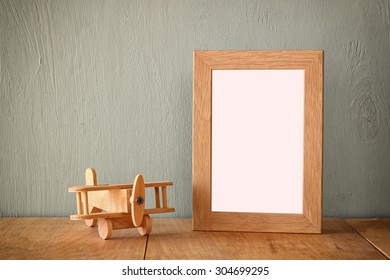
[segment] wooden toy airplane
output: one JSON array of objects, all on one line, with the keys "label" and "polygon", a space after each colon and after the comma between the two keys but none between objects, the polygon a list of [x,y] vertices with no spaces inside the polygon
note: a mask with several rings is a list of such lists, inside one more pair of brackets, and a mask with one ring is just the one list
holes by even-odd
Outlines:
[{"label": "wooden toy airplane", "polygon": [[[144,183],[142,175],[137,175],[133,184],[129,184],[111,185],[107,184],[97,185],[96,171],[92,168],[88,168],[85,173],[86,181],[86,186],[74,186],[69,188],[68,191],[76,193],[77,203],[77,215],[70,215],[70,220],[84,220],[87,225],[92,227],[98,224],[98,228],[99,236],[105,240],[111,238],[112,230],[128,228],[138,228],[140,235],[149,235],[152,229],[152,222],[149,215],[154,214],[171,212],[175,212],[175,208],[168,208],[166,187],[174,185],[172,182],[158,182]],[[155,194],[155,208],[145,209],[145,188],[150,187],[154,188]],[[160,202],[160,187],[162,190],[162,208]]]}]

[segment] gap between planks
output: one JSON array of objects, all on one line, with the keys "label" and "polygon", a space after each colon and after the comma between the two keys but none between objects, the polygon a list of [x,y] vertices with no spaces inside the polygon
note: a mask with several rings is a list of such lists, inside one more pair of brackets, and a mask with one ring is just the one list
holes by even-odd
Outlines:
[{"label": "gap between planks", "polygon": [[151,235],[147,235],[146,238],[145,247],[144,251],[143,260],[146,260],[147,251],[148,247],[149,237]]},{"label": "gap between planks", "polygon": [[364,239],[375,249],[380,253],[386,258],[389,260],[390,260],[390,255],[389,255],[373,242],[370,240],[364,235],[359,231],[352,226],[345,220],[348,225]]}]

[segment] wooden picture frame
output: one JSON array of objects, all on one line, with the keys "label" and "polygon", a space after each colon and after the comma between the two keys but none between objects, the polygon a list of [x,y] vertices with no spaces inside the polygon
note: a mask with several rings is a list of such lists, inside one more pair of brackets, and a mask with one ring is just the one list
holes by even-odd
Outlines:
[{"label": "wooden picture frame", "polygon": [[[193,111],[193,159],[192,163],[193,173],[193,230],[230,231],[273,232],[308,233],[321,233],[322,227],[322,166],[323,126],[323,50],[281,50],[279,51],[194,51]],[[224,210],[220,211],[212,211],[212,167],[212,124],[213,120],[212,109],[212,102],[213,70],[303,70],[304,75],[303,82],[303,129],[302,204],[302,213],[289,213],[245,212]],[[246,194],[239,181],[231,182],[237,186],[235,193],[237,200],[245,200]],[[276,170],[281,176],[287,170]],[[266,192],[262,195],[267,196]]]}]

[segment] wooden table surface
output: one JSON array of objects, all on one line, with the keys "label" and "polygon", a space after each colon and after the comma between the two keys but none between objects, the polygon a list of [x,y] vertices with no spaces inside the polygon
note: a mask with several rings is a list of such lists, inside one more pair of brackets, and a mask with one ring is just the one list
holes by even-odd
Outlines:
[{"label": "wooden table surface", "polygon": [[325,219],[323,223],[323,234],[293,234],[259,233],[217,232],[209,232],[191,231],[191,220],[185,219],[156,220],[154,230],[148,241],[148,249],[146,253],[146,259],[384,259],[383,255],[374,248],[342,219]]},{"label": "wooden table surface", "polygon": [[381,219],[348,219],[347,223],[351,226],[357,231],[378,250],[384,254],[390,260],[390,218],[383,218]]},{"label": "wooden table surface", "polygon": [[85,259],[89,260],[100,259],[144,259],[147,237],[140,236],[137,230],[126,229],[115,231],[115,238],[108,240],[104,240],[100,239],[96,228],[88,228],[83,221],[72,221],[67,218],[2,218],[0,221],[0,259],[45,260],[65,260],[69,259],[74,260]]},{"label": "wooden table surface", "polygon": [[[25,259],[30,260],[67,259],[71,260],[86,259],[121,259],[125,260],[134,259],[357,259],[361,260],[370,259],[386,259],[385,254],[376,248],[353,228],[343,219],[323,219],[323,234],[287,234],[263,233],[210,232],[193,231],[191,219],[172,218],[166,219],[153,219],[153,229],[150,237],[141,237],[136,229],[115,230],[111,240],[101,240],[98,235],[97,228],[89,228],[81,221],[71,221],[67,218],[0,218],[0,259]],[[384,226],[389,231],[390,225]],[[379,245],[384,244],[376,241]],[[347,222],[353,224],[352,220]]]}]

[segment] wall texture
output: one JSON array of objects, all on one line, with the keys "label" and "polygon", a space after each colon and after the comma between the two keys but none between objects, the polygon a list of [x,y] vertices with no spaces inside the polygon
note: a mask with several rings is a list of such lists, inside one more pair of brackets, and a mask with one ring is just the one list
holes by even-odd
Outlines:
[{"label": "wall texture", "polygon": [[184,1],[180,0],[142,1],[93,1],[0,0],[0,216],[66,216],[75,212],[75,196],[66,192],[69,186],[84,183],[84,169],[90,166],[97,168],[98,181],[104,183],[131,183],[137,173],[142,173],[147,181],[158,180],[174,180],[175,186],[169,194],[170,203],[177,208],[176,216],[191,217],[192,87],[192,51],[203,49],[325,49],[325,59],[324,190],[323,188],[324,216],[359,217],[390,216],[390,1],[346,0],[342,1],[282,0],[257,1],[251,0]]}]

